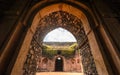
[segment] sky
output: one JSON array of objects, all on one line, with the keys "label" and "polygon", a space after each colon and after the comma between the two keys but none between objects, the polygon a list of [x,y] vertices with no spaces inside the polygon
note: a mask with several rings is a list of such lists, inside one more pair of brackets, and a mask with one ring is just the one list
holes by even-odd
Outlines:
[{"label": "sky", "polygon": [[57,28],[53,30],[46,35],[43,41],[44,42],[76,42],[76,40],[74,36],[68,31],[62,28]]}]

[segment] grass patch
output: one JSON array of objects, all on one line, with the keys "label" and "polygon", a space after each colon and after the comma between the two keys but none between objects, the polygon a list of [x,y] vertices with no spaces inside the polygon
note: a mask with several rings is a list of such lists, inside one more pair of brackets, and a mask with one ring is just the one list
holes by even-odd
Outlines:
[{"label": "grass patch", "polygon": [[43,45],[43,51],[42,52],[43,56],[46,56],[50,58],[55,57],[53,56],[57,55],[58,50],[61,51],[61,55],[65,56],[66,57],[70,57],[74,55],[75,48],[77,47],[77,43],[73,43],[72,45],[68,46],[52,46],[44,44]]}]

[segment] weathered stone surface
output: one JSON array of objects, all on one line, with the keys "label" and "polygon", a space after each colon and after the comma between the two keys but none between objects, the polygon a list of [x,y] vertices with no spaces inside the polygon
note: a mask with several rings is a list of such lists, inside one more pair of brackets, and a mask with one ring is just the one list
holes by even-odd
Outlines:
[{"label": "weathered stone surface", "polygon": [[[58,27],[62,27],[66,29],[72,33],[76,38],[79,45],[78,45],[79,47],[75,50],[78,50],[79,51],[75,54],[78,55],[72,58],[68,59],[67,59],[63,57],[64,61],[64,65],[65,65],[64,71],[75,72],[81,72],[81,67],[79,63],[77,63],[77,60],[80,55],[81,57],[81,59],[80,59],[82,63],[83,67],[83,71],[85,75],[98,75],[96,69],[93,57],[91,53],[91,52],[87,38],[84,30],[82,24],[81,20],[80,20],[75,16],[73,16],[73,15],[63,11],[57,11],[45,16],[45,17],[41,19],[35,33],[32,42],[31,40],[30,52],[28,54],[29,57],[26,60],[26,61],[29,60],[31,61],[25,62],[25,65],[28,65],[26,66],[24,66],[24,74],[26,75],[35,74],[35,72],[39,72],[43,71],[45,72],[50,71],[54,71],[55,58],[51,59],[48,59],[46,57],[42,56],[42,41],[44,37],[46,34],[46,29],[47,31],[48,32]],[[47,62],[46,63],[42,60],[47,59]]]}]

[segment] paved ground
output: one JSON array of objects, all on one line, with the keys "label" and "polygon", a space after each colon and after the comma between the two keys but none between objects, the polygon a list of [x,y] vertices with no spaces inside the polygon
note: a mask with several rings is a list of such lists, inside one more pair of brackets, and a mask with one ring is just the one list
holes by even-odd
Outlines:
[{"label": "paved ground", "polygon": [[36,73],[36,75],[83,75],[83,73],[78,73],[74,72],[76,73],[72,72],[38,72],[40,73]]}]

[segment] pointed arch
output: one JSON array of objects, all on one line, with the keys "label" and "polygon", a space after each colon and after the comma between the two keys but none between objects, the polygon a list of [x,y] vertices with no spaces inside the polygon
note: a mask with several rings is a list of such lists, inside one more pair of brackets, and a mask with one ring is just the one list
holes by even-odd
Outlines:
[{"label": "pointed arch", "polygon": [[[52,12],[58,11],[61,10],[61,9],[58,7],[62,4],[62,7],[63,5],[62,11],[65,11],[72,14],[73,15],[74,15],[79,18],[82,22],[84,29],[89,41],[91,50],[92,50],[93,57],[94,57],[97,68],[98,73],[101,75],[108,75],[108,73],[105,66],[102,55],[99,48],[98,44],[93,31],[92,30],[91,26],[90,28],[90,23],[88,22],[89,20],[87,19],[89,19],[87,15],[88,14],[86,14],[82,11],[79,9],[75,7],[70,5],[71,4],[64,3],[55,3],[57,4],[52,4],[49,6],[47,6],[43,8],[39,11],[36,11],[38,12],[34,14],[35,16],[33,17],[32,15],[32,20],[29,19],[31,14],[34,12],[34,8],[30,10],[30,14],[29,12],[25,19],[23,23],[23,24],[28,25],[26,24],[30,25],[29,24],[31,25],[28,31],[27,32],[25,39],[21,48],[18,56],[20,58],[16,60],[14,67],[11,74],[14,75],[18,74],[21,75],[22,73],[22,67],[25,60],[24,56],[25,58],[27,54],[29,49],[30,43],[34,34],[36,30],[37,25],[38,27],[39,22],[41,19],[42,18],[47,15],[51,13]],[[93,17],[93,15],[89,10],[91,9],[86,8],[86,6],[85,5],[81,3],[79,5],[79,3],[75,1],[76,2],[72,2],[75,4],[81,7],[82,7],[82,9],[86,10],[87,13]],[[37,5],[35,9],[38,10],[37,8],[40,7],[39,4],[43,5],[41,4],[45,1],[40,2],[42,3],[38,3],[38,6]],[[95,18],[92,18],[92,22],[97,25],[96,22]],[[29,21],[29,20],[33,22],[32,23],[30,22]],[[99,55],[99,57],[96,56]],[[25,50],[26,48],[26,52]],[[45,13],[46,12],[48,13]],[[103,65],[100,65],[101,64]]]}]

